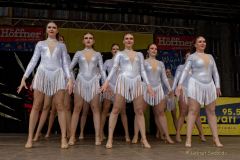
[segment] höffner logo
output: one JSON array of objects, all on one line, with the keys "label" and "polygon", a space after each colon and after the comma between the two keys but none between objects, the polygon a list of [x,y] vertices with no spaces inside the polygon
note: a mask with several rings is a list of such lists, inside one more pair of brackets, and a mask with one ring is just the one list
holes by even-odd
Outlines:
[{"label": "h\u00f6ffner logo", "polygon": [[192,46],[193,43],[192,40],[183,39],[176,37],[156,37],[158,47],[159,46],[170,46],[174,47],[172,46],[181,47],[188,47]]},{"label": "h\u00f6ffner logo", "polygon": [[9,27],[3,27],[5,28],[0,28],[0,39],[5,40],[13,39],[13,37],[16,41],[17,39],[20,40],[29,40],[36,41],[42,39],[43,33],[42,29],[36,28],[19,28],[15,27],[17,28]]}]

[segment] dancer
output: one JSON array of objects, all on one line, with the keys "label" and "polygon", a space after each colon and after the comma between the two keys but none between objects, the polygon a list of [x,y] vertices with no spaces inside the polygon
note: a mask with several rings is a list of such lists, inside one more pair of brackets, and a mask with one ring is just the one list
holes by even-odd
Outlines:
[{"label": "dancer", "polygon": [[[44,101],[43,110],[42,110],[39,122],[36,133],[35,134],[33,141],[38,141],[40,134],[41,136],[41,131],[46,121],[49,111],[51,107],[52,106],[51,113],[49,119],[49,124],[50,128],[48,127],[49,128],[45,137],[48,138],[54,121],[56,112],[57,112],[56,107],[53,105],[52,104],[52,96],[46,96],[45,94]],[[67,126],[67,135],[71,134],[70,133],[70,121],[71,119],[70,96],[66,91],[64,98],[64,109],[66,114]],[[60,35],[58,37],[59,42],[65,43],[64,42],[64,37]],[[71,60],[69,54],[67,54],[67,61],[70,66]],[[74,79],[74,77],[72,74],[72,79]],[[65,75],[65,76],[67,80],[66,72]],[[52,116],[54,117],[51,117]]]},{"label": "dancer", "polygon": [[[36,46],[33,56],[29,64],[18,88],[17,92],[20,93],[23,87],[27,88],[25,80],[27,79],[35,67],[39,59],[41,58],[41,61],[39,65],[33,82],[34,96],[33,107],[30,114],[28,139],[25,148],[32,148],[32,142],[34,130],[38,119],[39,113],[44,101],[44,96],[53,96],[53,103],[56,107],[58,112],[58,117],[61,130],[61,148],[68,148],[66,136],[66,117],[64,111],[64,106],[63,102],[66,86],[71,95],[72,89],[72,81],[69,69],[69,66],[67,62],[67,53],[66,46],[62,43],[57,40],[58,29],[56,24],[53,22],[49,22],[47,25],[46,31],[48,38],[43,41],[39,41]],[[68,79],[68,83],[66,85],[64,73],[65,72]]]},{"label": "dancer", "polygon": [[115,87],[115,96],[113,108],[110,115],[109,122],[109,129],[108,140],[106,146],[108,149],[112,148],[113,134],[116,124],[118,116],[121,110],[122,106],[124,106],[125,100],[133,101],[134,110],[140,130],[142,137],[142,142],[145,148],[151,148],[146,138],[145,123],[143,112],[143,105],[142,88],[141,75],[147,85],[148,90],[153,97],[154,95],[153,91],[149,82],[144,68],[144,60],[143,56],[141,52],[137,52],[133,50],[134,37],[130,32],[124,35],[123,43],[125,47],[125,49],[117,54],[114,59],[114,63],[111,71],[103,85],[101,89],[104,93],[106,91],[109,85],[110,80],[117,71],[119,72]]},{"label": "dancer", "polygon": [[[174,96],[170,97],[171,96],[166,96],[166,109],[171,112],[171,117],[172,115],[173,123],[176,130],[177,128],[177,112],[176,107],[175,98]],[[166,74],[170,87],[172,88],[174,80],[174,78],[172,74],[171,69],[167,68],[169,69],[166,69]]]},{"label": "dancer", "polygon": [[[158,128],[159,130],[160,126],[165,136],[166,143],[168,143],[173,144],[174,142],[170,137],[168,132],[167,121],[164,110],[165,110],[166,105],[165,104],[165,95],[163,91],[163,86],[164,84],[168,91],[168,94],[172,96],[173,98],[173,93],[169,84],[168,79],[166,76],[165,67],[163,63],[163,62],[156,60],[157,50],[157,46],[154,44],[150,44],[147,51],[149,56],[150,57],[145,60],[145,68],[147,76],[149,80],[150,84],[153,88],[155,95],[156,96],[152,97],[146,91],[146,87],[144,87],[144,92],[143,96],[146,103],[145,107],[146,106],[149,105],[153,106],[154,114],[156,121],[155,121]],[[138,135],[138,129],[136,133],[136,130],[135,133],[134,137],[132,141],[134,143],[136,143]]]},{"label": "dancer", "polygon": [[209,124],[212,132],[214,144],[218,147],[223,147],[219,139],[217,131],[217,121],[215,113],[216,100],[217,96],[221,96],[220,85],[220,81],[218,71],[215,62],[211,54],[206,54],[204,51],[206,47],[206,41],[204,37],[200,36],[196,38],[194,45],[196,49],[196,52],[189,56],[186,62],[176,90],[176,95],[179,96],[183,88],[183,82],[187,77],[190,70],[192,72],[188,81],[187,93],[188,99],[188,105],[189,107],[187,125],[187,136],[186,140],[185,147],[191,147],[191,140],[192,130],[195,122],[200,110],[201,105],[205,105],[207,115]]},{"label": "dancer", "polygon": [[71,71],[78,62],[79,66],[79,72],[77,76],[74,91],[74,110],[72,115],[71,126],[71,135],[69,141],[69,145],[74,145],[76,140],[75,135],[80,113],[84,102],[90,103],[91,108],[93,112],[93,118],[95,130],[95,145],[101,145],[100,136],[100,108],[99,104],[100,96],[100,90],[99,81],[102,75],[102,80],[106,80],[106,75],[103,69],[103,64],[102,57],[100,53],[95,51],[93,48],[94,43],[95,43],[93,34],[89,33],[85,33],[83,38],[83,42],[85,49],[81,51],[77,51],[73,58],[70,67]]},{"label": "dancer", "polygon": [[[180,132],[184,122],[184,120],[187,115],[188,111],[187,96],[186,97],[188,81],[190,77],[191,71],[190,71],[187,76],[183,83],[182,88],[182,90],[180,94],[178,103],[179,105],[179,115],[177,123],[176,136],[176,141],[178,142],[182,142]],[[175,90],[178,83],[180,77],[184,68],[184,64],[178,66],[176,71],[173,84],[172,89]],[[199,132],[199,135],[202,142],[205,142],[206,140],[204,135],[203,130],[201,123],[200,115],[198,114],[197,118],[195,123]],[[185,53],[185,60],[187,59],[190,54],[190,51],[187,51],[186,55]]]},{"label": "dancer", "polygon": [[[117,78],[117,72],[116,72],[109,82],[110,87],[108,91],[103,94],[104,99],[103,102],[103,108],[101,116],[101,120],[100,135],[102,141],[104,137],[104,127],[107,115],[111,106],[112,101],[113,103],[114,97],[114,91],[115,85]],[[111,48],[111,52],[113,56],[113,58],[105,61],[104,66],[103,66],[105,71],[109,72],[108,73],[108,75],[113,67],[113,64],[114,58],[119,50],[119,45],[117,44],[113,44]],[[125,138],[126,142],[130,142],[130,140],[128,128],[128,122],[126,112],[126,103],[124,103],[124,104],[122,107],[121,114],[121,118],[125,133]]]}]

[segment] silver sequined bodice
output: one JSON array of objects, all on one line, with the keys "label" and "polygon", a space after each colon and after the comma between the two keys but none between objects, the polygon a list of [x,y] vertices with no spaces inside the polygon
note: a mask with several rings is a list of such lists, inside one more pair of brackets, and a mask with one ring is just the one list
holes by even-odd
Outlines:
[{"label": "silver sequined bodice", "polygon": [[214,78],[214,80],[216,87],[216,88],[220,88],[220,80],[217,68],[214,60],[212,56],[208,54],[209,58],[209,63],[206,67],[204,60],[199,57],[197,53],[193,53],[195,54],[190,55],[187,60],[184,67],[182,74],[179,81],[179,84],[183,84],[184,81],[188,75],[188,73],[191,69],[191,77],[204,84],[209,84]]},{"label": "silver sequined bodice", "polygon": [[97,75],[99,75],[99,70],[103,80],[107,79],[106,78],[106,75],[103,69],[103,62],[101,54],[99,52],[95,52],[91,58],[91,60],[89,61],[87,61],[84,55],[85,54],[84,51],[77,51],[74,56],[70,65],[70,69],[71,71],[78,62],[79,66],[79,71],[78,76],[80,76],[84,78],[86,80],[90,80]]},{"label": "silver sequined bodice", "polygon": [[63,69],[65,73],[67,78],[70,78],[70,73],[69,69],[68,56],[67,50],[65,44],[60,42],[57,42],[57,44],[53,51],[53,53],[50,53],[50,51],[48,45],[46,41],[39,41],[36,45],[33,56],[32,57],[30,62],[27,67],[26,71],[24,75],[25,77],[29,77],[29,76],[35,67],[40,58],[41,59],[40,62],[39,67],[40,67],[45,70],[50,71],[49,73],[51,73],[51,71],[55,71],[62,68]]},{"label": "silver sequined bodice", "polygon": [[140,75],[141,75],[144,81],[148,84],[149,84],[149,81],[145,71],[144,64],[144,60],[143,56],[141,52],[136,52],[136,54],[135,58],[132,62],[125,51],[120,51],[122,52],[118,52],[114,59],[114,62],[113,67],[111,71],[108,76],[107,80],[109,81],[114,75],[117,71],[119,71],[119,75],[121,75],[130,79],[132,79]]},{"label": "silver sequined bodice", "polygon": [[160,83],[163,87],[163,84],[168,90],[169,91],[171,90],[168,80],[167,76],[166,75],[165,68],[164,64],[160,61],[158,61],[158,65],[156,69],[157,70],[153,70],[151,65],[146,59],[145,62],[145,67],[146,73],[150,83],[153,88],[158,86]]}]

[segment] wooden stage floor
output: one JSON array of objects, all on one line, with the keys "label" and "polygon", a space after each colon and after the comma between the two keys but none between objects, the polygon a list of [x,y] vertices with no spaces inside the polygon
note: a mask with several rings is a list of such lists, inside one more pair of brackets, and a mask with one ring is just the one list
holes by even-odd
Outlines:
[{"label": "wooden stage floor", "polygon": [[[60,141],[59,136],[54,135],[48,139],[41,138],[39,142],[35,142],[33,149],[25,149],[24,146],[27,136],[26,134],[6,134],[0,133],[0,160],[174,160],[240,160],[240,136],[220,136],[221,140],[224,145],[224,148],[218,148],[213,145],[211,136],[207,136],[207,142],[204,143],[200,142],[198,136],[193,136],[193,141],[192,148],[184,148],[184,142],[171,145],[169,144],[164,144],[164,142],[156,139],[152,136],[148,136],[149,141],[152,147],[151,149],[143,149],[140,143],[136,144],[127,144],[122,137],[115,137],[113,147],[112,149],[105,149],[105,145],[106,141],[103,142],[103,145],[99,146],[94,146],[94,140],[93,136],[86,137],[84,140],[78,140],[75,146],[71,147],[68,149],[60,149]],[[182,139],[185,140],[185,136],[182,136]]]}]

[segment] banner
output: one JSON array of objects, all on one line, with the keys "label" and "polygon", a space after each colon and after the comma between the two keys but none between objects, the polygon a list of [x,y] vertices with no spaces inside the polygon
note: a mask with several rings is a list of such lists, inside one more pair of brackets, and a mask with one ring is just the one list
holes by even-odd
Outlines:
[{"label": "banner", "polygon": [[157,45],[158,49],[163,50],[179,50],[179,49],[181,50],[188,49],[192,46],[194,38],[193,36],[172,36],[160,35],[156,35],[155,38],[155,42]]},{"label": "banner", "polygon": [[183,53],[186,51],[184,50],[159,50],[158,53],[159,53],[157,57],[157,59],[163,62],[165,66],[165,68],[171,69],[173,76],[178,66],[179,65],[183,63],[184,62],[184,58]]},{"label": "banner", "polygon": [[[217,104],[215,112],[217,117],[217,121],[218,131],[219,135],[240,135],[240,98],[221,97],[217,99]],[[205,135],[212,135],[208,122],[204,106],[203,108],[202,106],[200,113],[201,120],[203,129]],[[175,134],[176,132],[173,124],[171,115],[168,111],[167,114],[168,123],[170,134]],[[185,122],[181,130],[181,134],[184,135],[186,134],[187,125],[186,124],[187,120],[185,117]],[[198,135],[198,131],[196,127],[196,125],[193,130],[193,135]],[[177,108],[178,110],[178,105]]]},{"label": "banner", "polygon": [[0,50],[7,51],[33,51],[35,46],[36,42],[42,40],[44,36],[44,32],[43,28],[27,27],[0,27]]},{"label": "banner", "polygon": [[165,64],[165,68],[167,68],[171,70],[174,76],[177,66],[183,63],[184,63],[184,55],[186,52],[192,45],[194,38],[194,36],[182,36],[174,35],[170,36],[164,35],[154,35],[154,40],[158,48],[158,53],[157,59],[161,61]]}]

